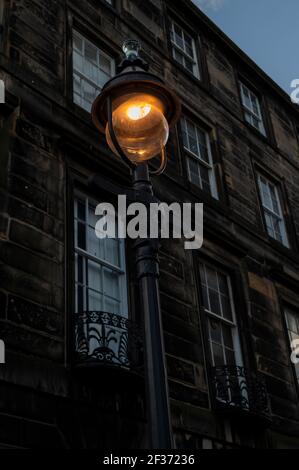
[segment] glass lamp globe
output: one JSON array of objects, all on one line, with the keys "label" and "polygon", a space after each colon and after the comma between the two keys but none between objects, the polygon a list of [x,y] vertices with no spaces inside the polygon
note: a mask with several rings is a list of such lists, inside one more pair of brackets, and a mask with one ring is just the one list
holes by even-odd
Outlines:
[{"label": "glass lamp globe", "polygon": [[[166,144],[169,136],[169,126],[165,114],[164,106],[161,100],[153,95],[142,93],[130,93],[113,100],[112,107],[112,122],[115,135],[120,146],[129,160],[136,164],[140,163],[153,158],[160,153]],[[112,151],[117,154],[110,135],[108,123],[106,129],[106,136],[107,142]]]}]

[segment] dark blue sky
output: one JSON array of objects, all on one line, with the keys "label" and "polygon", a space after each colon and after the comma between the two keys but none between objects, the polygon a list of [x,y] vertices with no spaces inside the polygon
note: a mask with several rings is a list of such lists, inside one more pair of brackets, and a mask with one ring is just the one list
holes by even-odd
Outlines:
[{"label": "dark blue sky", "polygon": [[217,25],[227,35],[277,83],[289,94],[291,93],[290,84],[292,80],[299,77],[299,0],[193,0],[195,4],[201,8],[206,15],[210,17]]}]

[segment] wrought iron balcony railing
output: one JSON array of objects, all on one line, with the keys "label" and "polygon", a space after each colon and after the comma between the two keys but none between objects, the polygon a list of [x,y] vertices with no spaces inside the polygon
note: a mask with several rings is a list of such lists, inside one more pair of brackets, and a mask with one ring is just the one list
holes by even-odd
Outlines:
[{"label": "wrought iron balcony railing", "polygon": [[77,359],[77,363],[81,364],[85,364],[117,366],[135,370],[141,368],[143,364],[142,347],[143,349],[143,336],[141,328],[138,325],[127,318],[111,313],[96,311],[86,311],[76,314],[75,335],[75,346]]},{"label": "wrought iron balcony railing", "polygon": [[212,382],[212,396],[215,409],[230,410],[242,410],[257,414],[262,416],[269,417],[270,413],[269,399],[265,383],[262,380],[254,379],[244,367],[236,366],[219,366],[212,368],[211,372]]}]

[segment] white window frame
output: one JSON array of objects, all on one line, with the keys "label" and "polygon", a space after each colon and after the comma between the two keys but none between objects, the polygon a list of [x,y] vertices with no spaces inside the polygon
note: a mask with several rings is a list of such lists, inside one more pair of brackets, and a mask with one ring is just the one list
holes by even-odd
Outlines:
[{"label": "white window frame", "polygon": [[[125,240],[121,238],[118,239],[119,247],[119,266],[115,265],[108,261],[95,256],[88,251],[88,227],[90,227],[89,220],[89,207],[91,206],[95,208],[97,204],[95,201],[87,197],[85,194],[76,191],[74,203],[74,236],[75,266],[75,309],[78,314],[78,266],[77,257],[81,256],[84,262],[83,273],[84,278],[83,291],[83,299],[84,311],[89,311],[88,298],[88,291],[95,289],[90,288],[88,282],[86,284],[86,267],[88,260],[102,267],[106,267],[119,275],[119,281],[120,303],[119,313],[111,312],[107,313],[118,314],[123,317],[128,317],[128,303],[127,280],[126,266],[125,245]],[[86,250],[83,249],[78,246],[78,220],[83,221],[78,218],[78,200],[85,200],[85,230]],[[102,291],[103,301],[105,303],[105,297],[109,297]],[[106,311],[104,306],[95,310]],[[99,243],[102,242],[93,234]],[[103,269],[101,269],[101,276],[103,276]],[[104,289],[103,277],[102,279],[102,285]],[[94,291],[98,293],[100,291]]]},{"label": "white window frame", "polygon": [[[265,219],[265,223],[267,232],[270,237],[281,243],[288,248],[290,247],[286,228],[284,216],[282,210],[281,202],[281,198],[278,189],[277,184],[272,183],[269,179],[262,175],[258,173],[258,185]],[[280,233],[282,240],[280,240],[274,236],[274,238],[271,234],[266,223],[266,213],[271,217],[271,222],[275,218],[279,223]],[[262,188],[262,178],[266,184],[268,191],[268,195],[270,199],[271,203],[271,207],[268,206],[264,198],[264,194]],[[270,186],[271,185],[274,189],[275,200],[278,210],[277,212],[275,211]],[[276,233],[273,226],[272,227],[273,233]]]},{"label": "white window frame", "polygon": [[[203,306],[206,316],[208,322],[207,326],[208,330],[208,341],[212,360],[212,364],[214,367],[216,366],[213,353],[211,335],[209,323],[209,319],[219,321],[223,325],[227,326],[231,329],[232,333],[232,338],[234,350],[235,360],[236,367],[237,366],[243,367],[243,360],[242,356],[239,331],[237,322],[231,281],[230,276],[225,272],[209,264],[204,262],[200,262],[200,266],[202,266],[204,271],[205,277],[204,281],[200,278],[201,285],[201,289],[204,289],[203,282],[208,288],[209,286],[207,282],[206,266],[217,273],[218,295],[221,295],[219,285],[218,273],[220,273],[226,277],[227,281],[230,304],[232,316],[232,320],[227,319],[223,316],[221,316]],[[223,337],[223,333],[221,331],[222,340],[221,347],[222,345],[224,359],[226,359],[225,349],[225,345]],[[220,301],[220,308],[222,313],[222,305]],[[223,366],[232,364],[223,363]],[[210,306],[210,300],[208,295],[208,301]]]},{"label": "white window frame", "polygon": [[[187,142],[187,147],[183,141],[184,150],[185,150],[187,154],[187,165],[188,177],[189,181],[193,183],[191,179],[191,174],[189,162],[189,158],[193,160],[197,165],[205,167],[208,171],[211,194],[215,199],[219,199],[216,181],[215,171],[211,147],[210,137],[208,132],[197,125],[194,121],[190,119],[185,116],[181,117],[181,124],[182,132],[185,134]],[[194,126],[196,135],[197,143],[198,153],[194,153],[191,149],[189,141],[188,127],[188,123]],[[207,151],[208,157],[208,162],[201,157],[200,150],[200,145],[198,136],[199,132],[203,133],[205,137]],[[198,173],[199,179],[201,183],[199,187],[203,189],[200,172],[198,167]]]},{"label": "white window frame", "polygon": [[[172,55],[174,59],[178,63],[197,78],[199,79],[201,78],[200,73],[196,47],[195,40],[190,34],[185,31],[185,29],[178,25],[175,21],[171,21],[170,33],[172,49]],[[182,31],[183,48],[175,42],[175,26]],[[185,45],[186,43],[185,37],[188,37],[191,41],[193,53],[193,57],[188,53]],[[175,56],[175,50],[182,54],[184,59],[184,64],[179,63]],[[193,65],[193,72],[191,72],[185,64],[186,58],[188,61],[192,61]]]},{"label": "white window frame", "polygon": [[[285,318],[287,329],[289,339],[290,343],[290,347],[292,350],[292,343],[294,339],[299,339],[299,311],[298,309],[298,314],[295,310],[295,308],[285,308],[284,311]],[[288,315],[292,315],[296,324],[296,331],[293,330],[289,322],[289,320]],[[299,364],[292,364],[294,367],[298,383],[299,385]],[[298,335],[298,338],[295,338],[291,335]]]},{"label": "white window frame", "polygon": [[[87,111],[90,112],[92,103],[89,103],[84,97],[82,90],[82,80],[87,83],[96,90],[97,94],[101,94],[102,86],[92,78],[85,74],[84,70],[80,70],[75,64],[74,57],[76,51],[82,58],[84,61],[85,55],[85,49],[88,44],[93,48],[97,49],[97,64],[94,64],[99,71],[101,70],[99,59],[101,56],[110,62],[110,75],[103,71],[101,72],[107,77],[107,81],[112,78],[115,73],[115,62],[114,58],[109,55],[90,41],[75,29],[73,29],[72,34],[73,60],[73,102]],[[80,104],[79,101],[79,95],[75,91],[74,85],[75,79],[76,75],[80,80],[80,86],[81,90],[80,99]],[[81,40],[83,45],[83,52],[75,49],[75,42],[74,40],[75,36]]]},{"label": "white window frame", "polygon": [[[242,103],[245,113],[245,118],[248,123],[253,127],[258,130],[266,137],[266,132],[264,123],[263,114],[262,116],[260,101],[257,95],[250,90],[244,83],[240,82],[240,87],[241,93]],[[245,95],[245,90],[249,96],[250,106],[247,105],[247,99]],[[256,103],[257,111],[255,111],[253,101],[254,99]],[[253,123],[255,118],[258,122],[258,127]]]}]

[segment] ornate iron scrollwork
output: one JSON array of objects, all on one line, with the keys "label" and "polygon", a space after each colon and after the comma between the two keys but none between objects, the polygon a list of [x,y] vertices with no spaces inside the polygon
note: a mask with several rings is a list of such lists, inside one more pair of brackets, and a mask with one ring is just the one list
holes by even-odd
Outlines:
[{"label": "ornate iron scrollwork", "polygon": [[211,369],[213,398],[214,406],[218,409],[239,409],[262,415],[269,416],[270,412],[269,399],[265,383],[261,380],[253,378],[245,368],[240,366],[218,366]]},{"label": "ornate iron scrollwork", "polygon": [[97,311],[87,311],[76,314],[75,335],[75,346],[78,363],[92,363],[104,364],[114,366],[120,366],[133,369],[142,367],[143,361],[142,357],[143,337],[142,330],[137,324],[126,318],[115,314]]}]

